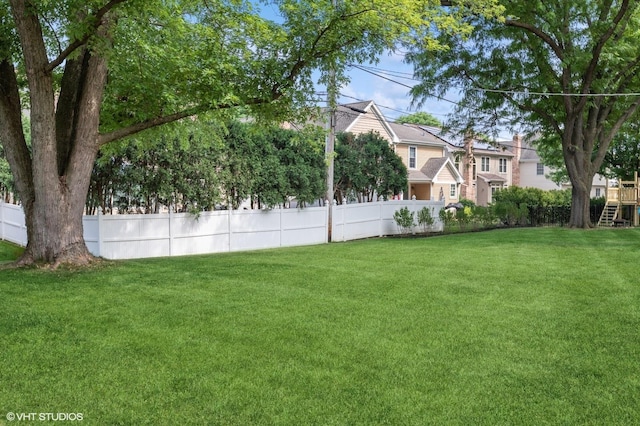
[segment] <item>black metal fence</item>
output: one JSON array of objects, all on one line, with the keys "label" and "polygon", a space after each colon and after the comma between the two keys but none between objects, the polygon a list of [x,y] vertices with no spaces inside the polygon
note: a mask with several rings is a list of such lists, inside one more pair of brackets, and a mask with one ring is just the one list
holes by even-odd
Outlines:
[{"label": "black metal fence", "polygon": [[[530,226],[564,226],[569,222],[571,209],[570,206],[551,206],[547,207],[529,207],[529,222]],[[604,207],[603,205],[592,205],[590,208],[590,219],[593,224],[597,224]]]}]

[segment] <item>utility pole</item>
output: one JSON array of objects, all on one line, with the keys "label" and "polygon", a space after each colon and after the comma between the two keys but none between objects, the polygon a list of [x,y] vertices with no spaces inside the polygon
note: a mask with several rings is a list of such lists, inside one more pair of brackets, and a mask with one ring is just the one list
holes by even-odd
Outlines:
[{"label": "utility pole", "polygon": [[[334,196],[334,154],[335,142],[336,120],[337,98],[337,89],[335,68],[335,64],[332,64],[329,73],[327,87],[327,95],[328,117],[327,123],[328,131],[326,139],[326,143],[325,152],[327,164],[327,189],[326,200],[328,204],[328,242],[332,241],[333,206]],[[337,7],[337,0],[332,0],[332,4],[335,10]]]}]

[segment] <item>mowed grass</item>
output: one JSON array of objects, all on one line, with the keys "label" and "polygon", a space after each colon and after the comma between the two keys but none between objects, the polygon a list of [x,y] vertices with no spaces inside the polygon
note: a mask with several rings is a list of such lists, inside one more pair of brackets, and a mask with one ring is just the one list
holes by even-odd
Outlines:
[{"label": "mowed grass", "polygon": [[[83,413],[83,424],[117,425],[231,424],[495,425],[588,424],[640,424],[640,229],[582,230],[539,228],[494,231],[427,238],[388,238],[297,248],[178,258],[117,262],[89,271],[0,270],[0,425],[8,412]],[[0,257],[13,254],[4,247]]]}]

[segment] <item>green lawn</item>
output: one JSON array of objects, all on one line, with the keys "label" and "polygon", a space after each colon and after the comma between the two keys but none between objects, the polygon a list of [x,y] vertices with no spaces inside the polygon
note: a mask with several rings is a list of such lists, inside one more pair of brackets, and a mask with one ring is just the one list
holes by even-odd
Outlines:
[{"label": "green lawn", "polygon": [[[83,424],[109,425],[252,424],[530,425],[555,424],[640,424],[640,229],[580,230],[540,228],[493,231],[428,238],[389,238],[298,248],[166,259],[119,262],[88,271],[0,270],[0,426],[7,413],[83,413]],[[14,249],[0,244],[0,262],[16,254]]]}]

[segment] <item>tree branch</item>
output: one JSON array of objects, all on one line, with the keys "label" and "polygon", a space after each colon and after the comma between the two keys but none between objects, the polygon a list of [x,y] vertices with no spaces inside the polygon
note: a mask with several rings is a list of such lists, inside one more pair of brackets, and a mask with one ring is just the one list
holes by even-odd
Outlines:
[{"label": "tree branch", "polygon": [[560,61],[564,60],[564,53],[560,46],[555,42],[551,36],[540,29],[532,25],[516,20],[506,19],[505,24],[509,26],[523,29],[532,33],[542,40],[552,49],[556,56]]},{"label": "tree branch", "polygon": [[189,117],[194,116],[198,113],[204,111],[204,108],[194,108],[172,114],[165,116],[156,117],[130,126],[115,130],[111,132],[102,134],[99,137],[99,146],[102,146],[125,137],[133,135],[146,130]]},{"label": "tree branch", "polygon": [[241,106],[246,106],[266,104],[270,103],[281,97],[281,93],[276,91],[271,93],[271,98],[254,98],[238,104],[225,103],[212,106],[208,105],[204,105],[198,106],[164,116],[160,116],[137,123],[130,126],[115,130],[111,132],[99,135],[98,145],[103,146],[109,143],[141,132],[150,129],[186,118],[195,116],[200,113],[216,110],[223,110]]},{"label": "tree branch", "polygon": [[[629,5],[629,0],[623,0],[619,10],[609,27],[608,30],[604,32],[592,49],[592,58],[584,74],[585,77],[583,81],[581,93],[586,94],[591,90],[591,86],[595,78],[595,71],[598,65],[602,51],[606,43],[616,31],[619,25],[627,13]],[[580,111],[588,100],[586,96],[578,103],[577,107]],[[605,19],[601,15],[600,20]],[[626,20],[631,19],[628,16]]]},{"label": "tree branch", "polygon": [[94,21],[93,24],[82,38],[76,39],[70,44],[52,61],[47,65],[47,71],[50,72],[58,66],[63,63],[66,58],[77,49],[85,44],[89,39],[103,23],[102,20],[107,13],[119,4],[128,1],[126,0],[111,0],[96,12],[92,17]]}]

